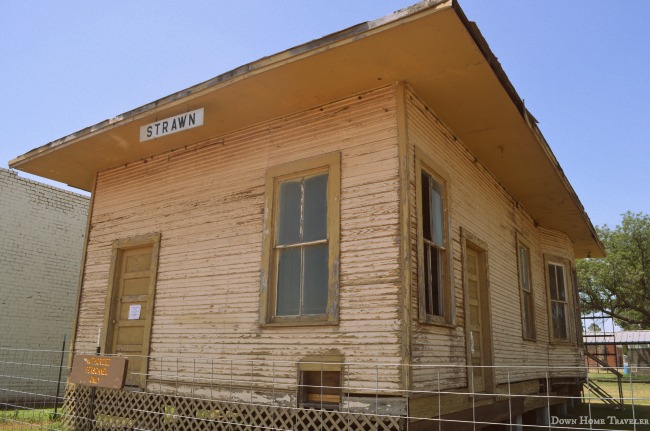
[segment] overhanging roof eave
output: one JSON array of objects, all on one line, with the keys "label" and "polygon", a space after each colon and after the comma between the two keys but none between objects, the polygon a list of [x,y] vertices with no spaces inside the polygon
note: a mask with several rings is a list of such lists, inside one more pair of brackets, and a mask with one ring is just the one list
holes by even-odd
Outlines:
[{"label": "overhanging roof eave", "polygon": [[[159,113],[163,114],[175,106],[194,100],[205,100],[205,95],[229,93],[228,87],[235,85],[242,89],[244,82],[252,82],[255,77],[276,74],[278,70],[287,70],[285,66],[316,58],[322,57],[335,49],[355,44],[370,35],[377,34],[392,26],[397,26],[441,10],[453,9],[458,18],[473,41],[475,50],[479,51],[489,67],[484,67],[483,76],[489,75],[490,69],[500,84],[501,99],[509,100],[502,95],[506,94],[515,108],[509,107],[509,121],[527,124],[531,136],[525,138],[526,145],[537,145],[545,155],[543,163],[548,165],[548,177],[555,176],[554,182],[561,183],[564,191],[573,203],[572,213],[581,220],[580,238],[571,237],[578,251],[580,242],[596,244],[596,248],[605,253],[590,221],[573,189],[564,175],[551,150],[538,129],[535,120],[525,108],[521,99],[508,79],[496,58],[483,38],[474,23],[469,22],[456,2],[448,0],[428,0],[376,20],[358,25],[244,65],[213,78],[134,109],[39,147],[12,160],[9,166],[21,169],[36,160],[70,146],[86,142],[97,142],[99,136],[109,136],[116,133],[114,130],[143,121]],[[509,184],[504,183],[505,188],[535,217],[539,210],[528,204],[525,198],[521,199]],[[358,86],[353,91],[365,91],[371,88]],[[473,145],[471,139],[461,136],[468,146]],[[118,166],[118,161],[111,165],[104,164],[102,169]],[[442,109],[437,112],[444,120],[447,113]],[[486,164],[499,178],[497,170]],[[462,45],[465,50],[471,41],[464,36],[469,42]],[[80,183],[90,181],[87,175]],[[545,227],[558,228],[552,224]],[[430,96],[427,103],[433,103]],[[436,25],[443,20],[435,20]],[[80,184],[71,184],[77,188]],[[463,28],[456,23],[456,28]],[[437,92],[431,90],[430,95]],[[489,84],[495,87],[499,84]],[[592,245],[586,248],[594,249]],[[65,151],[60,154],[70,153]]]},{"label": "overhanging roof eave", "polygon": [[60,147],[85,138],[93,134],[103,132],[111,128],[116,127],[142,116],[150,114],[175,102],[198,96],[233,81],[244,78],[248,75],[260,72],[265,69],[269,69],[288,61],[294,61],[303,55],[310,55],[330,45],[358,37],[366,32],[375,30],[426,10],[431,10],[448,2],[451,8],[452,0],[424,0],[419,3],[374,20],[358,24],[345,29],[285,50],[243,65],[200,83],[161,98],[90,126],[50,142],[34,149],[9,161],[9,167],[19,169],[22,163],[33,158],[39,157]]},{"label": "overhanging roof eave", "polygon": [[524,102],[507,76],[496,56],[483,36],[475,22],[469,20],[459,5],[457,0],[453,0],[452,6],[457,13],[459,18],[483,55],[486,61],[517,109],[523,121],[529,128],[534,138],[546,155],[550,164],[554,167],[556,174],[574,203],[577,210],[590,233],[591,237],[596,245],[595,251],[582,253],[577,249],[577,257],[604,257],[606,253],[605,248],[598,235],[577,194],[566,177],[560,165],[538,126],[538,121],[525,106]]}]

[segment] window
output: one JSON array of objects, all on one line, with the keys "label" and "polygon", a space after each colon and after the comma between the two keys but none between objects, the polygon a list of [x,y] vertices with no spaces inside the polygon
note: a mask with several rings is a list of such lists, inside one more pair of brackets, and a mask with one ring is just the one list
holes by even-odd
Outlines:
[{"label": "window", "polygon": [[[262,291],[262,323],[336,323],[337,319],[339,231],[340,154],[336,153],[269,168],[267,175],[266,213],[271,215],[265,222]],[[265,290],[265,280],[270,280]]]},{"label": "window", "polygon": [[578,287],[578,281],[576,268],[572,266],[571,273],[572,273],[571,282],[572,282],[570,287],[573,293],[574,320],[576,340],[576,346],[584,346],[582,327],[582,322],[581,315],[579,294]]},{"label": "window", "polygon": [[569,307],[566,286],[565,269],[564,265],[552,262],[548,264],[548,278],[552,334],[553,340],[559,340],[568,341],[568,317]]},{"label": "window", "polygon": [[339,410],[341,399],[342,390],[341,383],[341,373],[340,369],[336,371],[320,369],[322,370],[301,371],[300,375],[299,398],[301,407],[331,410]]},{"label": "window", "polygon": [[419,321],[425,323],[450,323],[451,318],[450,314],[451,306],[450,278],[448,236],[446,182],[429,168],[429,163],[421,162],[421,154],[416,160],[418,218],[418,280],[419,302]]},{"label": "window", "polygon": [[308,408],[332,410],[339,410],[342,397],[342,383],[343,357],[335,352],[331,352],[331,354],[310,356],[301,359],[298,363],[298,406]]},{"label": "window", "polygon": [[534,340],[536,336],[534,308],[534,298],[532,290],[532,286],[530,266],[530,249],[525,245],[518,241],[518,257],[519,279],[521,299],[522,321],[522,334],[524,339]]}]

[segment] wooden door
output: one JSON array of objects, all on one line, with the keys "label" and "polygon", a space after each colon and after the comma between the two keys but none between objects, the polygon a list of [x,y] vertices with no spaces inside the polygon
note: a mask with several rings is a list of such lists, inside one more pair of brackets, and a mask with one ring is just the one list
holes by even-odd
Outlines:
[{"label": "wooden door", "polygon": [[147,362],[149,334],[147,324],[150,320],[152,307],[151,281],[152,245],[138,248],[122,250],[119,255],[119,263],[116,268],[116,291],[114,296],[113,315],[110,332],[111,340],[107,352],[127,356],[129,360],[126,386],[137,386],[142,382],[147,371],[146,366]]},{"label": "wooden door", "polygon": [[471,366],[468,370],[468,377],[471,381],[470,389],[474,392],[484,392],[486,388],[486,375],[492,372],[485,367],[490,365],[489,350],[489,331],[487,315],[487,297],[484,268],[485,254],[467,246],[465,256],[465,277],[466,281],[468,306],[468,329],[469,357]]}]

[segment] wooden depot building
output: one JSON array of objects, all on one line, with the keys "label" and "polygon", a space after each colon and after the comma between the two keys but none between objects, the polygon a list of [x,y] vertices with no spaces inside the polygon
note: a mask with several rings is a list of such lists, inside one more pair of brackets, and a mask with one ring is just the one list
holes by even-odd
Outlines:
[{"label": "wooden depot building", "polygon": [[[90,191],[92,197],[72,345],[77,352],[94,352],[100,331],[102,353],[129,356],[128,395],[177,391],[205,379],[216,394],[230,377],[230,398],[239,396],[232,375],[246,376],[254,362],[256,379],[238,389],[255,391],[258,406],[274,394],[273,403],[290,409],[325,403],[330,411],[364,410],[410,420],[410,429],[438,428],[422,418],[480,416],[496,422],[563,400],[534,398],[503,401],[502,394],[517,390],[524,394],[577,395],[584,376],[574,258],[603,256],[604,250],[586,213],[539,129],[474,23],[469,21],[455,1],[427,0],[380,19],[358,25],[243,66],[30,151],[10,162],[11,167]],[[186,380],[169,377],[166,371],[178,360],[213,359]],[[335,382],[327,393],[309,390],[327,382]]]}]

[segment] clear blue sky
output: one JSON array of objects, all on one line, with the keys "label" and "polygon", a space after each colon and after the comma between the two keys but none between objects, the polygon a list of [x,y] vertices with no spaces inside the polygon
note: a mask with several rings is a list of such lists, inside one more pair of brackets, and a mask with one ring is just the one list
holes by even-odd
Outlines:
[{"label": "clear blue sky", "polygon": [[[249,62],[364,21],[375,19],[411,4],[415,0],[239,1],[230,0],[146,1],[119,0],[108,2],[28,0],[0,0],[0,166],[6,167],[9,160],[32,149],[96,123],[205,80]],[[617,224],[623,211],[650,213],[650,81],[650,0],[615,2],[600,0],[543,1],[525,0],[461,0],[460,4],[470,19],[476,22],[526,105],[539,121],[541,129],[595,225]]]}]

